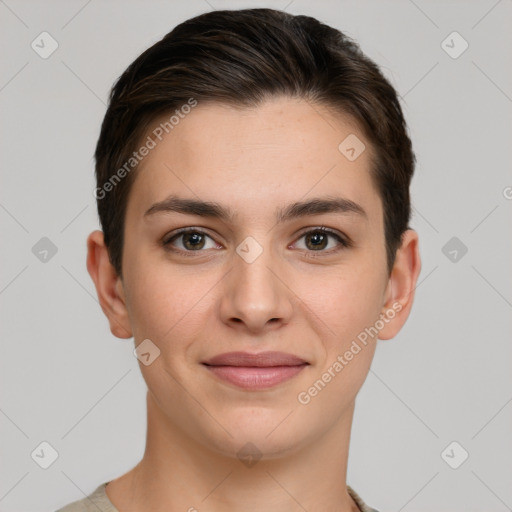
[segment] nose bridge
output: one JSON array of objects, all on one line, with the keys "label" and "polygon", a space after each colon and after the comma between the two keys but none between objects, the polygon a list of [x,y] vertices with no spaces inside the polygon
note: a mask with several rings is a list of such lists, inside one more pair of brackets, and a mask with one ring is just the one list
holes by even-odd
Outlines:
[{"label": "nose bridge", "polygon": [[272,319],[274,324],[277,320],[287,323],[291,312],[290,292],[279,275],[280,264],[270,247],[259,242],[254,237],[248,236],[236,247],[236,254],[233,254],[233,268],[227,281],[227,288],[223,296],[222,315],[225,321],[241,321],[252,330],[263,329]]}]

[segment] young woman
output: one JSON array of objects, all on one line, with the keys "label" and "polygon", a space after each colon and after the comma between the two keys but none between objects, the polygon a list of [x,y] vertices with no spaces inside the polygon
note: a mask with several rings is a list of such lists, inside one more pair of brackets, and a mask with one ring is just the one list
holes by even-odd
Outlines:
[{"label": "young woman", "polygon": [[103,482],[88,498],[61,508],[61,512],[92,510],[128,512],[159,511],[367,512],[372,510],[345,481],[355,399],[369,371],[377,340],[393,338],[409,316],[420,266],[417,234],[408,227],[410,212],[409,188],[415,159],[396,92],[372,61],[344,34],[313,19],[269,9],[214,11],[185,21],[137,58],[114,85],[96,149],[97,203],[102,229],[89,235],[87,266],[114,336],[135,339],[135,350],[147,388],[147,436],[144,457],[131,471],[109,482]]}]

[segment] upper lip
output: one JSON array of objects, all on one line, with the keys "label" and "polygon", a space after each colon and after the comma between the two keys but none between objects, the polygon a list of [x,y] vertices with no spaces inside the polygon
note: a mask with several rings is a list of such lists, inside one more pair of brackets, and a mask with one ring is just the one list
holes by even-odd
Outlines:
[{"label": "upper lip", "polygon": [[291,366],[308,364],[306,361],[292,354],[281,352],[270,351],[253,354],[246,352],[232,352],[220,354],[204,362],[203,364],[214,366],[232,366],[255,367]]}]

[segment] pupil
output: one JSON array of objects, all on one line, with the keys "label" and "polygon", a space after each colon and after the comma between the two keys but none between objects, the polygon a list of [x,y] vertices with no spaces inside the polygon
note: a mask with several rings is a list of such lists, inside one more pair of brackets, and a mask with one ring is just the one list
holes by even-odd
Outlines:
[{"label": "pupil", "polygon": [[191,247],[194,248],[201,248],[204,243],[204,241],[202,245],[197,245],[197,242],[201,242],[201,239],[202,235],[197,233],[194,233],[190,234],[186,234],[185,237],[185,245],[188,246],[192,240]]},{"label": "pupil", "polygon": [[313,246],[317,248],[325,242],[325,235],[320,233],[316,233],[316,234],[310,236],[309,238],[312,242],[313,240]]}]

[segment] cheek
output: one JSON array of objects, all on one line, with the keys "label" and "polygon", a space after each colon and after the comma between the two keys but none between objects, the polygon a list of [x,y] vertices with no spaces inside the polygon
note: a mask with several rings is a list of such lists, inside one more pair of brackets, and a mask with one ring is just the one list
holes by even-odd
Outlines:
[{"label": "cheek", "polygon": [[326,275],[304,283],[298,294],[311,310],[320,320],[328,334],[325,338],[334,349],[340,349],[350,340],[355,337],[363,330],[377,320],[381,310],[384,286],[382,274],[362,266],[358,268],[341,268],[337,271],[330,270]]},{"label": "cheek", "polygon": [[185,339],[182,335],[185,329],[189,334],[195,330],[194,326],[202,324],[197,318],[203,315],[208,304],[208,297],[204,294],[214,283],[209,284],[210,277],[202,277],[192,273],[191,269],[181,269],[179,273],[168,267],[155,264],[139,265],[135,272],[129,272],[130,278],[128,285],[129,295],[129,310],[134,336],[137,341],[148,338],[158,345],[167,343],[172,340],[174,344],[180,339]]},{"label": "cheek", "polygon": [[366,379],[374,355],[377,338],[373,338],[369,333],[369,329],[378,320],[381,309],[382,292],[381,287],[382,276],[368,270],[359,272],[341,273],[324,282],[323,293],[315,295],[313,299],[308,301],[308,307],[321,322],[317,323],[322,332],[316,332],[323,345],[324,352],[309,380],[297,396],[297,400],[312,415],[335,420],[352,402]]}]

